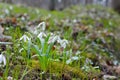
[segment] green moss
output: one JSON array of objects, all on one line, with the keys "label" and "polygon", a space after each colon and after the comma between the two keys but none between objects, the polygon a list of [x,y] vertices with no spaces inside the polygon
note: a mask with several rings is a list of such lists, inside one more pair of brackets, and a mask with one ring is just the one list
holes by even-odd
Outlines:
[{"label": "green moss", "polygon": [[[75,76],[82,78],[82,79],[86,77],[86,74],[79,68],[71,67],[68,65],[62,63],[56,62],[52,62],[50,67],[50,71],[53,73],[54,71],[54,73],[59,72],[66,73],[70,73]],[[32,67],[35,68],[40,68],[39,62],[34,60],[32,60]]]}]

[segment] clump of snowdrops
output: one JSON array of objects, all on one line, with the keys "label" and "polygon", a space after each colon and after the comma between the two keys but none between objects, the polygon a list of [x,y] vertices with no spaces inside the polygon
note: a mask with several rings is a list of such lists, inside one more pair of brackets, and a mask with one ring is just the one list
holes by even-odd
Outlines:
[{"label": "clump of snowdrops", "polygon": [[[27,53],[27,58],[30,59],[34,59],[32,58],[37,57],[39,61],[40,65],[40,67],[43,71],[47,71],[49,64],[50,66],[51,61],[53,61],[57,60],[58,59],[55,59],[59,57],[55,57],[55,55],[57,52],[56,50],[60,49],[58,50],[62,49],[62,51],[64,51],[69,43],[69,41],[65,39],[61,39],[60,36],[61,35],[56,35],[56,34],[45,31],[46,26],[45,23],[46,22],[41,22],[35,29],[35,30],[30,33],[31,32],[26,32],[20,39],[21,43],[23,47],[21,48],[19,52],[26,51]],[[36,54],[31,54],[34,53]]]}]

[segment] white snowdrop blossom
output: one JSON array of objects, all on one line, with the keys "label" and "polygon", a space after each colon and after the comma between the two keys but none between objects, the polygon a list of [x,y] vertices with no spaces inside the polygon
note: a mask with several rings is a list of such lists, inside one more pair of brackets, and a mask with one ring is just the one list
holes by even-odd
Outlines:
[{"label": "white snowdrop blossom", "polygon": [[70,64],[72,61],[73,60],[69,59],[66,61],[66,64]]},{"label": "white snowdrop blossom", "polygon": [[78,51],[74,54],[78,55],[82,52]]},{"label": "white snowdrop blossom", "polygon": [[46,26],[45,22],[41,22],[37,27],[38,30],[40,27],[40,30],[45,31],[46,27]]},{"label": "white snowdrop blossom", "polygon": [[44,32],[40,32],[37,37],[40,38],[47,37],[47,36]]},{"label": "white snowdrop blossom", "polygon": [[72,57],[66,61],[66,64],[69,64],[74,61],[79,60],[79,57],[75,56]]},{"label": "white snowdrop blossom", "polygon": [[48,36],[43,32],[40,32],[37,37],[43,42],[45,39],[43,38]]},{"label": "white snowdrop blossom", "polygon": [[58,37],[57,42],[60,43],[62,41],[60,37]]},{"label": "white snowdrop blossom", "polygon": [[10,6],[9,9],[12,10],[13,10],[13,6]]},{"label": "white snowdrop blossom", "polygon": [[58,44],[59,43],[62,48],[66,48],[67,44],[68,44],[68,40],[64,39],[62,40],[60,37],[60,36],[52,34],[52,36],[50,36],[48,43],[54,43],[56,40]]},{"label": "white snowdrop blossom", "polygon": [[70,59],[74,60],[78,60],[80,58],[78,56],[74,56]]},{"label": "white snowdrop blossom", "polygon": [[86,62],[88,64],[93,64],[93,62],[89,59],[87,57]]},{"label": "white snowdrop blossom", "polygon": [[19,39],[22,40],[25,42],[30,40],[30,38],[26,35],[24,35]]},{"label": "white snowdrop blossom", "polygon": [[45,31],[46,27],[46,26],[45,22],[42,22],[38,24],[38,25],[33,32],[33,34],[37,34],[36,35],[40,33],[41,31]]},{"label": "white snowdrop blossom", "polygon": [[8,75],[7,80],[13,80],[13,77],[9,76]]},{"label": "white snowdrop blossom", "polygon": [[36,30],[32,32],[34,33],[32,34],[38,34],[38,31]]},{"label": "white snowdrop blossom", "polygon": [[67,44],[68,44],[68,40],[64,39],[59,41],[61,42],[60,43],[61,47],[66,48]]},{"label": "white snowdrop blossom", "polygon": [[53,43],[58,40],[59,36],[54,36],[54,35],[50,37],[48,43],[49,45],[49,43]]},{"label": "white snowdrop blossom", "polygon": [[7,9],[6,8],[4,12],[7,14],[9,14],[11,12]]},{"label": "white snowdrop blossom", "polygon": [[[0,54],[0,67],[3,66],[3,68],[6,64],[6,59],[4,55],[2,54]],[[3,63],[3,64],[2,65],[2,63]]]},{"label": "white snowdrop blossom", "polygon": [[[45,22],[41,22],[35,29],[33,33],[33,34],[37,36],[37,38],[39,38],[41,42],[44,42],[47,37],[49,36],[49,39],[47,43],[50,44],[50,43],[54,43],[54,42],[58,43],[60,47],[65,48],[66,48],[67,44],[68,44],[68,40],[64,39],[61,39],[59,35],[55,35],[54,33],[49,33],[45,31],[46,27],[46,26]],[[31,39],[27,36],[25,35],[21,37],[20,40],[22,40],[22,39],[26,42],[28,40],[29,40]]]},{"label": "white snowdrop blossom", "polygon": [[90,68],[89,66],[85,64],[81,69],[87,72],[91,69]]},{"label": "white snowdrop blossom", "polygon": [[21,19],[23,21],[25,21],[25,17],[22,16]]}]

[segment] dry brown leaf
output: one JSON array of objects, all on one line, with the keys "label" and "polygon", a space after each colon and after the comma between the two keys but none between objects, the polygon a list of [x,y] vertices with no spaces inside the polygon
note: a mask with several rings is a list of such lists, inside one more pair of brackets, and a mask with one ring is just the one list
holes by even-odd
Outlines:
[{"label": "dry brown leaf", "polygon": [[0,35],[2,35],[4,31],[4,29],[0,24]]},{"label": "dry brown leaf", "polygon": [[115,73],[118,73],[116,74],[120,75],[120,66],[116,66],[118,67],[114,67]]}]

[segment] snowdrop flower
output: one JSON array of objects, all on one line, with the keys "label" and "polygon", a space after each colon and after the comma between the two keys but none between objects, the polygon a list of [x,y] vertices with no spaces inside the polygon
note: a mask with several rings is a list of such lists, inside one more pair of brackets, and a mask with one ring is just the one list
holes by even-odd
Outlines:
[{"label": "snowdrop flower", "polygon": [[[3,66],[3,68],[6,64],[6,59],[4,55],[2,54],[0,54],[0,63],[0,67]],[[3,62],[3,65],[1,65],[2,64]]]},{"label": "snowdrop flower", "polygon": [[42,22],[38,24],[38,25],[33,32],[33,33],[37,35],[39,33],[41,32],[39,31],[45,31],[46,27],[46,26],[45,22]]},{"label": "snowdrop flower", "polygon": [[37,9],[36,8],[36,13],[39,14],[39,10]]},{"label": "snowdrop flower", "polygon": [[23,21],[25,21],[25,17],[22,16],[21,19]]},{"label": "snowdrop flower", "polygon": [[62,41],[60,37],[58,37],[57,42],[60,43]]},{"label": "snowdrop flower", "polygon": [[47,36],[44,32],[40,32],[37,37],[40,38],[46,37]]},{"label": "snowdrop flower", "polygon": [[69,59],[66,61],[66,64],[70,64],[72,61],[73,60]]},{"label": "snowdrop flower", "polygon": [[54,36],[54,35],[50,37],[48,43],[49,44],[50,43],[54,43],[56,40],[57,42],[58,36]]},{"label": "snowdrop flower", "polygon": [[72,57],[66,61],[66,64],[69,64],[74,61],[79,59],[79,57],[75,56]]},{"label": "snowdrop flower", "polygon": [[13,10],[13,6],[10,6],[9,9],[12,10]]},{"label": "snowdrop flower", "polygon": [[33,34],[36,34],[37,36],[38,32],[36,29],[34,32],[33,30]]},{"label": "snowdrop flower", "polygon": [[90,70],[90,67],[85,64],[81,69],[86,71],[86,72]]},{"label": "snowdrop flower", "polygon": [[78,55],[82,52],[78,51],[74,54]]},{"label": "snowdrop flower", "polygon": [[74,60],[78,60],[79,58],[76,56],[74,56],[70,59]]},{"label": "snowdrop flower", "polygon": [[39,28],[43,31],[45,31],[46,26],[45,22],[41,22],[37,27],[38,30]]},{"label": "snowdrop flower", "polygon": [[8,75],[7,80],[13,80],[13,77],[9,76]]},{"label": "snowdrop flower", "polygon": [[24,40],[24,42],[31,40],[30,39],[27,35],[23,35],[20,39],[20,40]]},{"label": "snowdrop flower", "polygon": [[6,10],[4,11],[7,15],[8,14],[10,13],[8,9],[4,9]]},{"label": "snowdrop flower", "polygon": [[38,37],[43,43],[44,39],[43,37],[47,37],[47,36],[44,32],[40,32],[37,37]]},{"label": "snowdrop flower", "polygon": [[89,59],[87,57],[86,62],[88,64],[93,64],[93,62]]},{"label": "snowdrop flower", "polygon": [[61,47],[66,48],[66,47],[68,43],[68,41],[64,39],[60,41],[60,43]]},{"label": "snowdrop flower", "polygon": [[59,43],[61,47],[66,48],[67,44],[68,44],[68,40],[64,39],[62,40],[60,37],[60,36],[52,34],[51,35],[49,39],[48,43],[54,43],[56,40],[58,44]]}]

